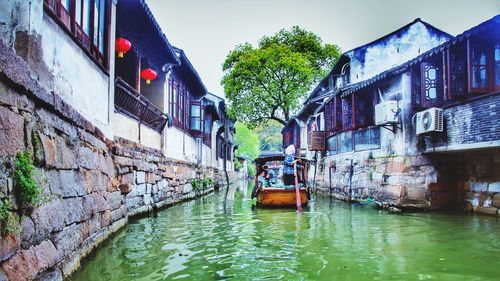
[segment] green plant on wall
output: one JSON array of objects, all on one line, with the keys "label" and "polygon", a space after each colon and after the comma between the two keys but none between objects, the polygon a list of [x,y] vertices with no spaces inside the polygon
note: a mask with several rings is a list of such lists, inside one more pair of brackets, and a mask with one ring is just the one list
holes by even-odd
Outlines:
[{"label": "green plant on wall", "polygon": [[195,178],[197,179],[193,179],[191,183],[192,186],[194,191],[197,192],[199,192],[203,187],[203,181],[201,179]]},{"label": "green plant on wall", "polygon": [[33,164],[30,153],[28,151],[17,154],[14,164],[15,169],[14,174],[15,185],[16,191],[23,206],[27,207],[29,206],[34,207],[42,202],[42,197],[43,189],[39,187],[39,186],[35,178],[35,167]]},{"label": "green plant on wall", "polygon": [[0,231],[2,235],[2,236],[9,235],[16,233],[19,229],[16,217],[12,210],[10,202],[8,198],[2,198],[4,199],[0,199]]},{"label": "green plant on wall", "polygon": [[214,184],[214,183],[213,179],[209,178],[206,178],[202,180],[203,188],[205,189],[209,187]]}]

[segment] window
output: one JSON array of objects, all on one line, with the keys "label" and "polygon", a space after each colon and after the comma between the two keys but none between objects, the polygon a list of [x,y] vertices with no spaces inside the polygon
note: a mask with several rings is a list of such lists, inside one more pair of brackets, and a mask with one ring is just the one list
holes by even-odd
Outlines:
[{"label": "window", "polygon": [[363,94],[359,94],[354,96],[355,100],[355,118],[356,128],[365,127],[374,124],[374,111],[373,96],[368,93]]},{"label": "window", "polygon": [[201,131],[201,106],[199,102],[191,102],[191,112],[190,129],[192,130]]},{"label": "window", "polygon": [[442,74],[436,62],[422,62],[420,66],[421,66],[421,100],[425,108],[426,107],[439,106],[442,100],[443,91],[442,88],[442,80],[441,78]]},{"label": "window", "polygon": [[494,50],[494,59],[495,77],[495,90],[500,90],[500,44],[496,44]]},{"label": "window", "polygon": [[411,89],[412,103],[413,107],[417,109],[422,107],[421,98],[421,73],[420,69],[417,64],[417,66],[411,69]]},{"label": "window", "polygon": [[185,127],[185,104],[186,106],[185,98],[185,91],[184,87],[179,87],[178,92],[177,91],[178,96],[177,100],[178,100],[177,106],[178,118],[178,127],[182,129],[186,128]]},{"label": "window", "polygon": [[334,135],[334,136],[329,137],[326,142],[327,150],[327,155],[333,155],[338,154],[338,145],[337,143],[338,135]]},{"label": "window", "polygon": [[464,98],[467,94],[467,58],[466,53],[465,44],[462,43],[449,49],[447,53],[448,61],[448,98]]},{"label": "window", "polygon": [[328,102],[325,106],[325,126],[326,136],[332,135],[339,130],[342,129],[342,101],[338,95]]},{"label": "window", "polygon": [[71,35],[76,42],[101,66],[107,69],[109,65],[109,60],[107,55],[108,49],[109,20],[110,0],[44,0],[44,7],[48,14],[64,27],[65,31]]},{"label": "window", "polygon": [[338,135],[338,153],[341,153],[350,152],[353,150],[352,135],[352,131],[347,131],[349,132],[343,132],[339,134]]},{"label": "window", "polygon": [[362,130],[356,131],[352,134],[354,134],[354,150],[356,151],[360,151],[374,149],[379,149],[381,144],[380,143],[380,127],[373,127],[375,128],[370,128]]},{"label": "window", "polygon": [[344,130],[351,129],[353,128],[352,117],[352,104],[353,96],[350,96],[342,100],[342,125]]},{"label": "window", "polygon": [[482,44],[476,43],[469,43],[470,48],[469,49],[470,68],[469,87],[470,87],[469,91],[472,93],[482,93],[488,91],[489,78],[488,55],[486,47]]},{"label": "window", "polygon": [[211,140],[212,134],[211,136],[212,128],[212,117],[210,114],[206,114],[204,120],[204,142],[207,146],[211,147]]}]

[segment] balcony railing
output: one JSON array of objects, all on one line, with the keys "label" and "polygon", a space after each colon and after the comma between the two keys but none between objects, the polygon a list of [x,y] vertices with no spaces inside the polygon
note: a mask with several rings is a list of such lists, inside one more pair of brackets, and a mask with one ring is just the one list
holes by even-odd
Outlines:
[{"label": "balcony railing", "polygon": [[139,121],[140,124],[143,124],[159,132],[161,132],[167,123],[169,117],[156,107],[149,100],[139,93],[120,78],[115,79],[115,110],[135,120]]}]

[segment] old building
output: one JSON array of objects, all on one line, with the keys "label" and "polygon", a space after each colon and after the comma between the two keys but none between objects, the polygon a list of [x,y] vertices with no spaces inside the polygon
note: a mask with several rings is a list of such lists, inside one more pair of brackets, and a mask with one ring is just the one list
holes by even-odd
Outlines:
[{"label": "old building", "polygon": [[[226,116],[224,99],[209,93],[183,51],[172,46],[156,21],[144,0],[115,1],[111,0],[8,0],[0,4],[0,144],[0,204],[9,215],[12,223],[19,231],[6,231],[5,218],[0,221],[0,280],[60,280],[68,277],[79,267],[81,259],[87,255],[100,243],[127,223],[129,217],[202,195],[215,189],[213,184],[200,186],[192,184],[193,180],[212,178],[216,184],[223,185],[236,178],[233,168],[233,121]],[[44,199],[40,204],[32,206],[17,196],[20,184],[15,175],[15,160],[21,152],[28,152],[38,175],[32,179],[41,190]],[[117,40],[130,47],[123,55],[122,46]]]},{"label": "old building", "polygon": [[[481,212],[496,214],[499,203],[500,195],[496,195],[500,173],[499,168],[498,86],[499,60],[499,15],[455,37],[450,36],[419,20],[372,43],[362,46],[343,54],[330,73],[315,89],[305,103],[295,122],[290,122],[284,133],[300,125],[299,141],[294,140],[301,148],[301,153],[317,163],[318,190],[348,200],[372,199],[381,204],[410,208],[439,208],[453,206],[461,206]],[[324,147],[311,147],[320,154],[308,149],[306,139],[324,135]],[[423,32],[412,33],[419,26]]]}]

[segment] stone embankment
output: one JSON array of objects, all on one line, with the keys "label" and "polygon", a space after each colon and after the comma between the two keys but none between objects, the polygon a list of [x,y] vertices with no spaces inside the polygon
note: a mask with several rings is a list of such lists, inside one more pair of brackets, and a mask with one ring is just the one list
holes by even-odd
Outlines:
[{"label": "stone embankment", "polygon": [[[81,259],[100,243],[127,223],[129,217],[163,207],[213,191],[213,185],[204,190],[194,190],[191,181],[196,178],[214,178],[216,184],[225,182],[225,174],[215,169],[167,159],[160,152],[122,139],[110,140],[100,131],[54,93],[46,91],[31,75],[25,62],[14,54],[12,50],[0,44],[0,160],[0,187],[3,200],[9,199],[20,231],[3,236],[0,241],[0,280],[60,280],[70,275],[79,267]],[[32,210],[22,207],[14,193],[14,160],[16,153],[30,150],[36,167],[37,182],[43,189],[43,202]]]}]

